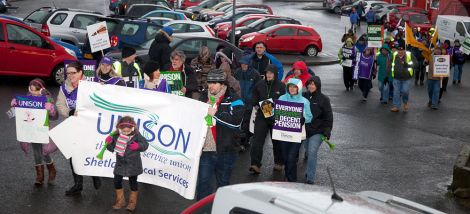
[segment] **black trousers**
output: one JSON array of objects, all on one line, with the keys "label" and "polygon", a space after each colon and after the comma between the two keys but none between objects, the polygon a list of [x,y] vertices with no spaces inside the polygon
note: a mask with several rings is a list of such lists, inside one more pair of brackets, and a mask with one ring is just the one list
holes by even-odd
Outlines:
[{"label": "black trousers", "polygon": [[425,75],[425,69],[421,62],[418,62],[417,68],[414,70],[416,70],[415,75],[415,84],[419,83],[418,82],[418,81],[423,84],[426,73]]},{"label": "black trousers", "polygon": [[444,77],[442,81],[442,87],[440,88],[439,99],[439,101],[442,97],[444,92],[446,91],[448,83],[449,78],[448,77]]},{"label": "black trousers", "polygon": [[[70,158],[69,161],[73,177],[74,183],[74,185],[80,188],[81,190],[83,186],[83,176],[81,175],[76,174],[74,171],[73,165],[72,162],[72,158]],[[100,177],[98,177],[92,176],[93,181],[96,182],[95,180],[100,180]]]},{"label": "black trousers", "polygon": [[[259,167],[261,166],[261,164],[263,153],[263,149],[266,137],[268,132],[271,132],[272,137],[272,129],[273,125],[268,123],[267,119],[261,116],[261,117],[257,116],[255,121],[255,125],[253,139],[250,152],[251,160],[251,165],[255,165]],[[283,161],[282,156],[280,142],[276,140],[272,140],[273,148],[274,163],[276,164],[283,165]]]},{"label": "black trousers", "polygon": [[[129,184],[131,191],[138,191],[138,184],[137,179],[138,175],[129,177]],[[114,174],[114,185],[115,189],[120,189],[124,188],[122,186],[123,176]]]},{"label": "black trousers", "polygon": [[242,135],[241,133],[240,145],[247,146],[251,143],[249,141],[252,134],[249,130],[250,120],[253,108],[252,109],[251,105],[246,105],[249,106],[245,109],[241,126]]},{"label": "black trousers", "polygon": [[352,88],[354,86],[353,73],[353,69],[354,68],[350,67],[343,66],[343,78],[344,84],[346,88],[347,89]]},{"label": "black trousers", "polygon": [[358,85],[361,91],[364,98],[367,98],[371,88],[372,88],[372,81],[367,79],[359,79],[358,81]]}]

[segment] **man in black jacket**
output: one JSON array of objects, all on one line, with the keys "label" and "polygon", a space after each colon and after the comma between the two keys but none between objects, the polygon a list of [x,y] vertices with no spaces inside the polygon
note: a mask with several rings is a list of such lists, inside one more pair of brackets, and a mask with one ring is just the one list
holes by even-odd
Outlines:
[{"label": "man in black jacket", "polygon": [[196,197],[198,201],[214,192],[212,186],[214,174],[217,182],[217,188],[224,186],[229,185],[230,178],[237,155],[238,144],[233,137],[239,131],[243,116],[244,108],[244,103],[236,93],[231,88],[227,86],[225,73],[219,69],[214,69],[209,72],[207,77],[208,89],[202,93],[200,101],[207,103],[211,105],[208,110],[208,115],[212,116],[212,124],[208,124],[207,132],[200,160],[198,177],[196,190],[197,194]]},{"label": "man in black jacket", "polygon": [[[274,109],[274,100],[277,100],[281,95],[285,94],[286,87],[277,77],[278,71],[276,65],[268,65],[265,70],[266,76],[266,80],[261,80],[255,85],[252,99],[258,110],[256,116],[254,128],[254,133],[250,155],[251,157],[251,165],[249,170],[255,174],[260,174],[261,170],[260,170],[264,144],[267,133],[271,131],[271,136],[274,122],[274,115],[269,116],[262,113],[270,111],[263,111],[266,109]],[[272,140],[273,146],[273,153],[275,165],[273,170],[281,171],[283,167],[283,161],[279,142],[275,140]],[[262,107],[260,110],[259,106],[260,102]]]},{"label": "man in black jacket", "polygon": [[173,32],[172,28],[167,26],[163,28],[159,31],[155,37],[155,39],[152,43],[148,53],[150,60],[158,62],[161,66],[161,71],[167,71],[169,68],[171,63],[170,59],[170,55],[172,51],[172,49],[169,45],[172,40],[172,36]]},{"label": "man in black jacket", "polygon": [[307,140],[303,142],[305,142],[306,157],[308,157],[306,172],[306,183],[310,184],[314,183],[316,169],[317,155],[320,146],[322,142],[322,137],[330,138],[333,125],[333,117],[332,110],[329,98],[321,92],[321,81],[318,76],[314,76],[306,82],[307,91],[302,95],[309,100],[310,104],[310,109],[312,112],[313,118],[311,123],[306,124],[305,128],[306,130]]}]

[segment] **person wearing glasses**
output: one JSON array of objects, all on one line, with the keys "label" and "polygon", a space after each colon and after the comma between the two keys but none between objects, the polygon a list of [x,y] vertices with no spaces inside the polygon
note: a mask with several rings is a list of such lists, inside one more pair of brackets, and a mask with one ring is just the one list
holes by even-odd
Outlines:
[{"label": "person wearing glasses", "polygon": [[[76,61],[67,65],[66,72],[67,77],[63,84],[60,87],[56,105],[58,110],[59,114],[65,118],[77,115],[76,108],[76,103],[78,91],[79,82],[83,77],[83,66],[80,62]],[[68,196],[76,195],[80,194],[83,188],[83,176],[76,174],[73,167],[72,162],[72,158],[70,158],[70,164],[74,181],[74,185],[68,190],[64,193]],[[99,189],[101,185],[101,181],[99,177],[92,177],[95,189]]]}]

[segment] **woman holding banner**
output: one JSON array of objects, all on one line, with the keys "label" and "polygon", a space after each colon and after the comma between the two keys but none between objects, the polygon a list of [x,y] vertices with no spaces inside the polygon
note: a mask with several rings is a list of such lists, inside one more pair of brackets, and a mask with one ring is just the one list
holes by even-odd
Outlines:
[{"label": "woman holding banner", "polygon": [[[48,154],[54,151],[48,151],[47,146],[51,146],[55,144],[49,140],[49,144],[45,144],[25,142],[20,142],[21,147],[25,153],[28,153],[30,147],[32,147],[35,163],[36,175],[35,186],[41,186],[44,181],[44,164],[46,165],[49,172],[48,183],[51,184],[55,181],[56,174],[56,170],[53,163],[53,159]],[[37,97],[42,96],[47,96],[47,101],[45,104],[45,108],[48,114],[46,121],[49,120],[56,120],[58,116],[54,102],[49,91],[45,88],[45,84],[43,80],[36,78],[29,83],[27,96],[33,96]],[[17,101],[15,97],[11,102],[11,107],[17,107]]]},{"label": "woman holding banner", "polygon": [[[287,82],[287,93],[281,96],[279,100],[283,101],[299,103],[303,103],[303,116],[301,120],[301,124],[303,125],[306,123],[311,123],[313,117],[312,113],[310,109],[310,104],[309,100],[302,96],[302,88],[303,86],[301,80],[292,78]],[[282,154],[284,162],[285,168],[285,177],[288,182],[297,182],[297,165],[299,153],[301,142],[290,142],[280,141]]]},{"label": "woman holding banner", "polygon": [[95,73],[95,82],[98,82],[104,84],[109,84],[113,85],[126,86],[126,84],[124,80],[115,72],[112,66],[113,62],[111,58],[104,56],[101,60],[98,68]]},{"label": "woman holding banner", "polygon": [[[77,114],[76,109],[76,104],[79,82],[83,77],[83,66],[80,62],[76,61],[69,64],[66,69],[67,78],[61,86],[59,90],[57,101],[57,107],[60,115],[66,118],[73,116]],[[66,191],[66,195],[69,196],[73,195],[80,194],[83,188],[83,176],[76,174],[74,170],[72,162],[72,158],[70,158],[70,164],[74,181],[74,185],[70,189]],[[92,177],[95,189],[99,189],[101,185],[101,181],[99,177]]]}]

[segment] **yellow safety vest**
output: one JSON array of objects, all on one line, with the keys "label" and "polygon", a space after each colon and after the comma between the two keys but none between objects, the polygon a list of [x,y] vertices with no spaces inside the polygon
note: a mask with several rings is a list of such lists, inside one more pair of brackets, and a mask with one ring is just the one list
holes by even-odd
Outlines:
[{"label": "yellow safety vest", "polygon": [[[117,61],[113,63],[113,66],[115,71],[118,75],[122,77],[122,66],[120,61]],[[142,77],[139,65],[138,64],[134,62],[133,64],[135,69],[137,70],[138,76],[137,78],[139,82],[142,78]]]},{"label": "yellow safety vest", "polygon": [[[406,63],[410,66],[412,66],[413,65],[411,52],[408,52],[407,50],[406,55]],[[392,77],[394,77],[394,73],[395,61],[397,54],[398,56],[398,51],[397,51],[393,53],[392,66]],[[413,71],[412,67],[409,67],[408,69],[408,73],[409,72],[412,77],[413,75]]]}]

